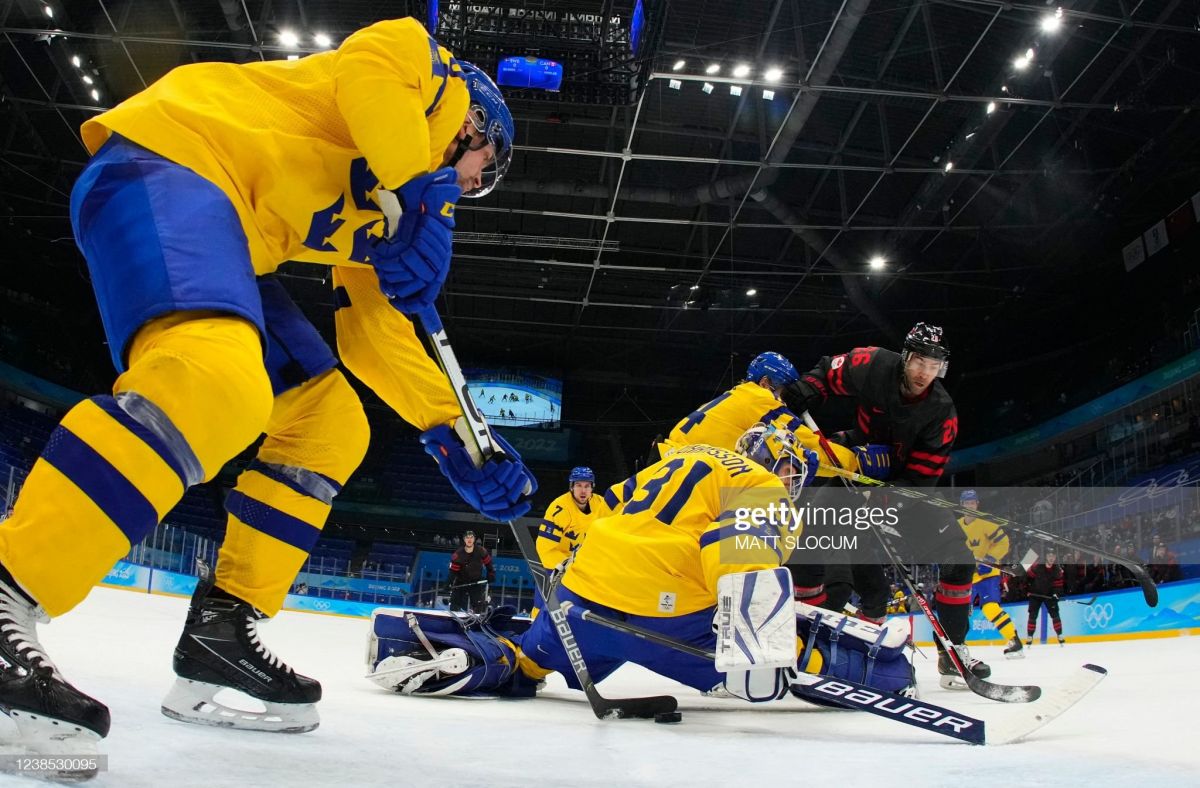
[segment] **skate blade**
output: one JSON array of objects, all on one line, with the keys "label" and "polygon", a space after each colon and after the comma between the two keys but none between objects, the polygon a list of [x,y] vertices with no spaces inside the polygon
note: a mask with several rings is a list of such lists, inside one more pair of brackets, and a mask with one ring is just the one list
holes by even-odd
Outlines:
[{"label": "skate blade", "polygon": [[9,709],[4,712],[15,723],[18,733],[16,741],[0,746],[0,754],[51,760],[59,767],[36,773],[38,777],[61,782],[75,782],[89,780],[95,777],[99,770],[99,742],[101,738],[95,731],[74,723],[18,709]]},{"label": "skate blade", "polygon": [[1025,655],[1024,648],[1023,650],[1004,654],[1005,658],[1011,660],[1024,659]]},{"label": "skate blade", "polygon": [[265,711],[259,712],[232,708],[214,700],[217,693],[230,688],[224,686],[178,678],[159,709],[166,716],[180,721],[217,727],[280,733],[301,733],[313,730],[319,726],[319,717],[314,704],[292,704],[257,701],[265,706]]},{"label": "skate blade", "polygon": [[969,690],[968,684],[957,674],[952,676],[946,675],[939,676],[939,685],[944,689],[958,691]]}]

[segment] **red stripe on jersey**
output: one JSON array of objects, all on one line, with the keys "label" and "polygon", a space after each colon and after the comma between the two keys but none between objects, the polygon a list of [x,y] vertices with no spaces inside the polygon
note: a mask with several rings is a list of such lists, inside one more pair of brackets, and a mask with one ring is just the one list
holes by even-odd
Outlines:
[{"label": "red stripe on jersey", "polygon": [[906,464],[906,469],[911,470],[926,476],[932,476],[936,477],[941,475],[944,469],[940,468],[932,468],[928,466],[917,463],[910,462]]},{"label": "red stripe on jersey", "polygon": [[823,398],[827,398],[828,394],[827,389],[824,383],[820,378],[810,375],[805,375],[803,380],[811,385]]},{"label": "red stripe on jersey", "polygon": [[911,451],[910,457],[932,464],[945,464],[948,460],[948,454],[937,454],[919,451]]},{"label": "red stripe on jersey", "polygon": [[870,417],[863,407],[859,406],[857,410],[857,423],[860,429],[864,434],[869,435],[870,433]]}]

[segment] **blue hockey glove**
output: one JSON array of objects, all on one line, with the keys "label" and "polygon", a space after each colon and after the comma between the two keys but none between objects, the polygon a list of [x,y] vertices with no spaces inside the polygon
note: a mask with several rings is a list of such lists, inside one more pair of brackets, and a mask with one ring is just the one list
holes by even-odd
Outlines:
[{"label": "blue hockey glove", "polygon": [[798,447],[798,457],[803,460],[805,464],[805,478],[803,484],[804,488],[810,486],[817,477],[819,462],[819,456],[816,451],[802,447]]},{"label": "blue hockey glove", "polygon": [[457,434],[449,426],[441,425],[421,434],[420,441],[462,498],[482,515],[491,519],[502,521],[513,520],[527,513],[531,506],[528,497],[536,491],[537,483],[530,471],[524,466],[518,453],[500,435],[493,435],[505,458],[487,460],[481,467],[477,467]]},{"label": "blue hockey glove", "polygon": [[447,167],[409,180],[395,192],[403,211],[395,227],[386,227],[385,238],[376,243],[370,259],[379,279],[381,290],[402,313],[413,314],[433,304],[448,273],[451,257],[455,204],[461,195],[454,168]]},{"label": "blue hockey glove", "polygon": [[890,458],[890,447],[882,444],[871,444],[864,446],[857,446],[852,449],[858,461],[860,473],[871,478],[881,481],[887,480],[891,475]]}]

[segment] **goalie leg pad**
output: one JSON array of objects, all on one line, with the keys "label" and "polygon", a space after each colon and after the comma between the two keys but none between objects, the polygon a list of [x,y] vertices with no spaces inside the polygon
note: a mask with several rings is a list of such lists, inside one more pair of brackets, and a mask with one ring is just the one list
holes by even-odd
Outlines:
[{"label": "goalie leg pad", "polygon": [[814,651],[820,654],[819,675],[852,680],[878,689],[904,694],[915,685],[912,666],[905,652],[909,634],[899,625],[881,626],[799,603],[797,607],[797,628],[804,645],[799,664],[810,668],[817,667],[812,661]]},{"label": "goalie leg pad", "polygon": [[374,611],[368,645],[369,679],[403,694],[472,696],[526,694],[529,687],[524,685],[514,693],[513,679],[516,663],[516,649],[510,641],[478,617],[460,616],[441,611],[395,611],[383,609]]}]

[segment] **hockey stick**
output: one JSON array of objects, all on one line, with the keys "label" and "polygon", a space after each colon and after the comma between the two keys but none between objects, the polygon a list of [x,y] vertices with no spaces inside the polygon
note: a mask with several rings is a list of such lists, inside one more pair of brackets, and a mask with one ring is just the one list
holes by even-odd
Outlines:
[{"label": "hockey stick", "polygon": [[[525,560],[545,601],[545,613],[550,615],[576,678],[597,718],[654,718],[657,714],[673,712],[677,709],[677,700],[671,695],[621,699],[606,699],[596,689],[559,599],[556,587],[549,582],[549,574],[538,558],[535,545],[527,529],[514,521],[508,521]],[[476,408],[437,311],[431,307],[417,315],[428,337],[438,364],[447,376],[483,461],[502,455],[483,416]]]},{"label": "hockey stick", "polygon": [[1055,595],[1047,595],[1030,593],[1026,595],[1029,597],[1060,601],[1072,602],[1087,606],[1092,605],[1098,599],[1098,595],[1094,595],[1089,599],[1085,601],[1069,598],[1061,598]]},{"label": "hockey stick", "polygon": [[[1007,685],[990,682],[975,675],[963,661],[924,596],[917,591],[915,582],[908,567],[901,562],[889,540],[881,528],[871,528],[888,558],[899,573],[911,598],[915,599],[922,612],[929,621],[936,640],[970,689],[977,694],[999,702],[1014,703],[1027,703],[1037,700],[1041,694],[1041,688],[1034,685]],[[826,438],[809,413],[804,411],[802,417],[806,425],[817,437],[823,451],[837,470],[844,470]],[[841,476],[844,486],[852,490],[846,476]]]},{"label": "hockey stick", "polygon": [[[883,488],[901,496],[929,504],[953,513],[986,520],[1015,533],[1025,535],[1064,548],[1080,551],[1124,567],[1137,579],[1149,607],[1156,607],[1158,602],[1158,590],[1145,566],[1129,559],[1002,517],[985,512],[971,509],[914,488],[896,486],[845,469],[839,466],[821,463],[820,467],[844,479],[865,485]],[[818,433],[819,440],[823,440]]]},{"label": "hockey stick", "polygon": [[[832,679],[802,672],[794,678],[791,688],[798,696],[823,705],[831,703],[845,708],[863,711],[973,744],[1001,745],[1021,740],[1057,717],[1077,702],[1107,675],[1105,668],[1086,664],[1065,682],[1043,694],[1038,703],[1023,708],[987,729],[985,720],[975,719],[946,708],[863,685],[846,679]],[[629,623],[613,620],[586,609],[568,604],[565,609],[583,620],[638,637],[699,658],[715,660],[714,652]]]}]

